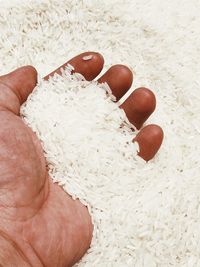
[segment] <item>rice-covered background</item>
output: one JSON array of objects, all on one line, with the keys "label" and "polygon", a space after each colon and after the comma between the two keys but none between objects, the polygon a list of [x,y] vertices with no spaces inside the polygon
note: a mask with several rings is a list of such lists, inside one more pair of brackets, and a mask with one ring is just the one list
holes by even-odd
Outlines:
[{"label": "rice-covered background", "polygon": [[[22,65],[31,64],[36,67],[41,76],[45,75],[75,55],[87,50],[97,51],[103,54],[105,59],[105,71],[112,64],[122,63],[128,65],[134,72],[134,81],[132,89],[142,86],[151,88],[157,96],[157,109],[148,122],[161,125],[165,133],[164,143],[159,153],[154,160],[143,167],[143,177],[136,180],[135,186],[140,196],[137,200],[137,219],[133,223],[137,243],[130,246],[130,250],[134,255],[134,266],[140,267],[145,266],[200,266],[200,162],[199,158],[200,152],[200,21],[199,13],[200,7],[200,0],[171,0],[167,1],[153,0],[87,0],[45,0],[38,1],[0,1],[0,74],[4,74]],[[130,266],[127,262],[122,265],[113,262],[106,265],[106,259],[102,266]],[[134,208],[132,217],[136,213],[136,208]]]}]

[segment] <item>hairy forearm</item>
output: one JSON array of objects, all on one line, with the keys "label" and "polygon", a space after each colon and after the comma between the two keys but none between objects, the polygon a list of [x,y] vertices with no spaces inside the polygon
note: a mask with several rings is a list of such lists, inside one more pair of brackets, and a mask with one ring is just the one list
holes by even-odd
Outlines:
[{"label": "hairy forearm", "polygon": [[29,267],[31,266],[28,262],[24,254],[23,253],[16,244],[16,243],[11,240],[7,235],[1,232],[0,233],[0,267]]}]

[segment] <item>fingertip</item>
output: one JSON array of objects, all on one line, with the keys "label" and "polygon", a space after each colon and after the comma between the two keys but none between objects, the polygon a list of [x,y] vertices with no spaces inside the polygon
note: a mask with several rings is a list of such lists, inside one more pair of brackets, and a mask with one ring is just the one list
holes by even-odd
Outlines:
[{"label": "fingertip", "polygon": [[124,95],[130,88],[132,84],[133,80],[133,73],[127,66],[119,64],[113,66],[101,77],[98,80],[99,83],[107,83],[111,90],[113,95],[116,97],[116,101],[117,101],[124,96]]},{"label": "fingertip", "polygon": [[127,117],[132,124],[138,129],[140,129],[144,123],[149,117],[152,114],[156,107],[156,98],[154,94],[150,89],[143,87],[134,90],[131,94],[124,102],[120,107],[125,111]]},{"label": "fingertip", "polygon": [[35,87],[35,86],[37,83],[38,73],[36,69],[36,68],[31,65],[27,65],[25,66],[24,66],[16,70],[17,73],[16,73],[18,77],[23,77],[23,76],[25,77],[26,75],[27,79],[27,85],[28,87],[28,82],[30,83],[29,86]]},{"label": "fingertip", "polygon": [[102,55],[100,53],[96,52],[85,52],[71,59],[68,63],[74,67],[74,71],[72,72],[76,72],[82,74],[86,80],[90,81],[97,77],[103,68],[104,63],[104,59]]},{"label": "fingertip", "polygon": [[27,65],[21,68],[24,69],[27,73],[31,73],[29,74],[31,75],[33,79],[37,80],[38,73],[35,67],[31,65]]},{"label": "fingertip", "polygon": [[17,96],[21,104],[26,100],[28,96],[32,91],[36,85],[37,83],[37,71],[33,66],[29,65],[27,65],[19,68],[7,74],[0,77],[0,82],[4,83],[4,85],[8,86]]},{"label": "fingertip", "polygon": [[161,127],[157,125],[153,124],[146,126],[136,135],[136,136],[133,140],[133,142],[137,142],[139,146],[139,150],[138,155],[142,158],[147,161],[151,160],[156,154],[158,151],[159,150],[164,138],[164,133]]},{"label": "fingertip", "polygon": [[99,66],[99,69],[100,67],[102,71],[104,64],[104,59],[103,55],[98,52],[87,52],[89,53],[93,53],[94,57],[94,60],[96,60]]}]

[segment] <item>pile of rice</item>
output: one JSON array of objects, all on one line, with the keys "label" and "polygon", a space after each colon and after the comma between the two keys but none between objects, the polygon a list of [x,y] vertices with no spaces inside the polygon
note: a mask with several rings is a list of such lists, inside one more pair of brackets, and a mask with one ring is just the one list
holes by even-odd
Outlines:
[{"label": "pile of rice", "polygon": [[[136,157],[137,151],[137,146],[131,141],[135,135],[126,122],[126,116],[116,103],[113,103],[103,86],[96,83],[83,80],[79,74],[71,75],[67,69],[63,76],[56,75],[49,81],[41,81],[27,101],[21,109],[21,114],[25,121],[36,133],[42,142],[48,164],[49,172],[54,181],[59,183],[74,199],[79,198],[83,203],[87,205],[92,217],[94,225],[94,236],[92,246],[87,257],[83,261],[88,261],[88,266],[101,264],[108,253],[106,260],[107,264],[117,262],[120,264],[124,263],[132,265],[135,260],[130,250],[134,243],[136,245],[138,237],[134,226],[138,220],[134,214],[137,208],[135,204],[138,193],[138,187],[135,186],[137,179],[141,179],[140,175],[135,175],[137,169],[145,166],[144,161]],[[108,248],[113,248],[111,257]]]},{"label": "pile of rice", "polygon": [[[99,90],[95,84],[87,85],[83,82],[80,89],[80,81],[71,83],[67,78],[57,79],[49,84],[41,83],[23,109],[26,114],[28,122],[37,131],[40,138],[51,140],[43,143],[49,162],[54,161],[56,152],[56,169],[51,169],[52,175],[58,173],[54,180],[59,180],[65,177],[65,182],[68,192],[75,196],[80,194],[82,201],[87,202],[95,224],[95,234],[90,252],[84,257],[79,266],[102,266],[167,267],[171,266],[186,267],[200,267],[200,140],[200,96],[199,92],[200,82],[200,18],[199,14],[200,6],[199,0],[171,0],[167,1],[153,0],[86,0],[45,0],[41,1],[23,0],[11,5],[11,1],[1,2],[0,19],[0,70],[2,74],[22,65],[31,64],[35,66],[41,75],[45,75],[72,57],[86,50],[101,52],[105,58],[105,69],[116,63],[127,64],[135,71],[133,89],[142,86],[152,88],[157,97],[157,109],[147,123],[157,123],[164,129],[165,137],[161,150],[155,158],[147,164],[135,155],[137,150],[129,144],[124,148],[124,141],[131,142],[133,136],[127,128],[119,128],[119,124],[123,119],[123,114],[105,96],[103,89]],[[83,140],[88,135],[90,140],[80,144],[80,132],[70,136],[70,128],[65,132],[65,114],[60,110],[65,108],[63,93],[69,103],[68,86],[70,94],[74,95],[73,86],[82,93],[82,104],[75,103],[81,96],[72,99],[75,108],[81,107],[85,113],[76,112],[73,128],[83,127]],[[105,158],[99,158],[97,148],[92,146],[97,139],[102,141],[98,145],[108,151],[115,150],[109,143],[120,144],[111,163],[106,164]],[[106,170],[106,176],[99,179],[92,174],[79,177],[79,171],[85,170],[86,163],[90,169],[94,165],[100,171]],[[74,158],[78,154],[66,153],[72,147],[68,144],[64,152],[66,138],[84,153],[84,157]],[[105,129],[97,128],[97,112],[100,122],[104,125],[107,117],[110,121]],[[117,159],[122,159],[121,149],[127,156],[124,168]],[[61,160],[80,162],[77,169]],[[36,127],[37,122],[39,127],[41,120],[47,123],[45,131]],[[29,105],[37,107],[32,114],[28,111]],[[87,128],[79,119],[88,119]],[[86,131],[96,126],[95,134]],[[70,180],[69,174],[76,176],[74,181]],[[67,175],[63,175],[64,168],[68,168]],[[124,180],[118,175],[123,172]],[[115,165],[115,175],[111,172]],[[90,190],[92,195],[85,196]],[[50,105],[44,108],[45,102]],[[107,128],[107,134],[102,135]],[[111,140],[117,135],[117,140]],[[86,148],[86,142],[88,151],[80,148]],[[51,124],[54,119],[55,127]],[[43,93],[43,97],[36,97]],[[40,114],[39,109],[45,111]],[[61,142],[63,146],[59,152]],[[92,106],[88,107],[89,100]],[[53,104],[55,109],[50,110]],[[59,106],[54,105],[59,101]],[[101,199],[97,198],[101,193]]]}]

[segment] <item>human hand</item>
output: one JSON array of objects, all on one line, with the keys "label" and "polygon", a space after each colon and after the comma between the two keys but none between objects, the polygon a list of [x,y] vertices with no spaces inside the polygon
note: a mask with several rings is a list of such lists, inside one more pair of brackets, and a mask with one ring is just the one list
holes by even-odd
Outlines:
[{"label": "human hand", "polygon": [[[37,72],[32,66],[25,66],[11,73],[0,77],[0,202],[0,266],[43,266],[54,267],[71,266],[82,257],[90,245],[93,227],[87,208],[77,200],[74,200],[57,185],[53,183],[48,174],[41,144],[34,132],[19,118],[20,106],[27,98],[34,88],[37,82]],[[121,106],[125,111],[130,121],[139,129],[155,108],[155,98],[152,92],[146,89],[138,89],[139,91],[133,92]],[[99,82],[107,82],[118,101],[132,85],[132,73],[127,67],[120,65],[112,66],[99,80]],[[94,79],[101,71],[104,63],[102,56],[96,53],[88,52],[74,58],[68,62],[88,80]],[[160,146],[162,140],[158,141],[158,136],[163,136],[162,129],[154,124],[143,128],[136,138],[141,148],[140,155],[147,161],[154,155]],[[92,59],[84,61],[83,56],[92,55]],[[60,68],[55,71],[60,75]],[[48,79],[53,73],[44,78]]]}]

